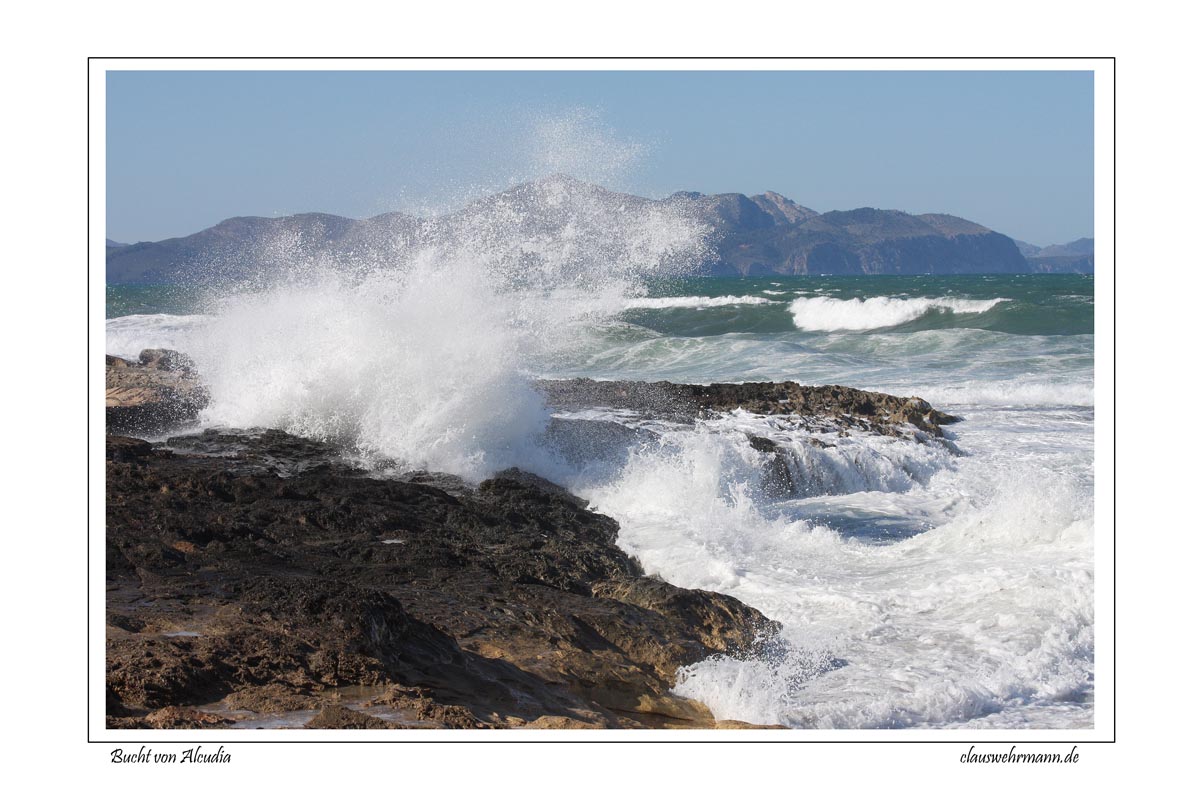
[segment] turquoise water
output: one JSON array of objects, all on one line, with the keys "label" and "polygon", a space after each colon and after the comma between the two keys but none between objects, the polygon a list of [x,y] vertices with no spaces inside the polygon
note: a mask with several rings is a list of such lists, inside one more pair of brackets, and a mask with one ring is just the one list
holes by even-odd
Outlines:
[{"label": "turquoise water", "polygon": [[[808,277],[769,279],[696,279],[655,286],[649,298],[673,298],[678,305],[664,308],[631,308],[615,321],[580,332],[577,344],[543,369],[552,375],[687,381],[794,380],[812,384],[833,383],[920,396],[942,404],[1037,405],[1091,406],[1093,378],[1093,282],[1090,276],[1012,276]],[[729,305],[704,306],[717,300]]]},{"label": "turquoise water", "polygon": [[[826,297],[838,300],[879,297],[900,298],[953,298],[985,300],[1002,297],[1008,300],[981,314],[958,314],[936,308],[910,321],[888,327],[898,332],[962,327],[1025,335],[1066,335],[1093,333],[1093,281],[1091,276],[1066,275],[963,275],[959,276],[849,276],[724,279],[690,279],[659,283],[651,288],[650,297],[685,296],[753,296],[772,301],[786,301],[799,297]],[[701,336],[737,332],[778,333],[794,330],[794,321],[787,302],[776,302],[770,305],[733,305],[700,310],[688,308],[630,312],[629,320],[663,333]]]}]

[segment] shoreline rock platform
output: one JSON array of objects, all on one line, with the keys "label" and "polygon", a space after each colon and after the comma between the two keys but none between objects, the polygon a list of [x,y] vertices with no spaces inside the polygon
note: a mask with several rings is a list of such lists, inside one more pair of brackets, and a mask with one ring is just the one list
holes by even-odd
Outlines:
[{"label": "shoreline rock platform", "polygon": [[208,394],[195,375],[192,360],[178,351],[158,349],[142,350],[137,362],[111,355],[106,356],[106,426],[109,432],[139,432],[145,434],[162,432],[196,416],[208,403]]},{"label": "shoreline rock platform", "polygon": [[[776,624],[730,596],[676,587],[644,574],[639,564],[616,546],[617,524],[535,476],[511,470],[473,487],[444,475],[389,481],[339,463],[335,452],[279,431],[177,437],[162,448],[132,437],[107,437],[107,696],[110,727],[207,727],[231,722],[237,711],[268,713],[317,710],[308,723],[374,727],[369,710],[345,714],[334,695],[351,690],[371,705],[410,713],[411,722],[447,727],[715,727],[704,705],[670,694],[677,668],[717,653],[750,655],[776,632]],[[284,460],[301,467],[286,477],[276,471]]]},{"label": "shoreline rock platform", "polygon": [[[345,461],[337,447],[272,430],[207,431],[152,443],[128,433],[157,433],[192,419],[208,399],[187,358],[169,351],[146,351],[137,362],[110,357],[106,451],[106,708],[109,728],[315,727],[320,728],[676,728],[753,727],[742,721],[717,720],[703,704],[671,693],[678,669],[716,654],[770,657],[779,650],[778,624],[731,596],[673,586],[651,575],[617,546],[618,523],[588,509],[583,501],[536,475],[508,469],[474,486],[450,475],[417,472],[386,479]],[[732,410],[809,415],[894,436],[911,429],[933,437],[952,419],[918,401],[838,387],[802,387],[793,383],[697,386],[575,380],[538,383],[552,408],[608,406],[650,413],[701,414]]]}]

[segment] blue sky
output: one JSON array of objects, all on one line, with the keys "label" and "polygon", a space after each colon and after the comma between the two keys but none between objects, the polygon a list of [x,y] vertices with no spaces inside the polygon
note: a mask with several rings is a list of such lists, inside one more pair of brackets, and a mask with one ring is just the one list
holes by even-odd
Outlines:
[{"label": "blue sky", "polygon": [[155,240],[192,233],[231,216],[324,211],[358,218],[392,210],[423,212],[451,209],[478,195],[557,170],[619,189],[657,198],[678,190],[757,193],[772,189],[820,212],[866,206],[957,214],[1022,240],[1045,245],[1093,235],[1093,85],[1091,72],[643,72],[639,71],[571,72],[109,72],[107,78],[107,234],[118,241]]}]

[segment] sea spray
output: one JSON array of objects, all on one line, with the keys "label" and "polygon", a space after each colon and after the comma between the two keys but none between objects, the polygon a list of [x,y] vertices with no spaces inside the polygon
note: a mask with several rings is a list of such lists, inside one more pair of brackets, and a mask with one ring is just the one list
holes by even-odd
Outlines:
[{"label": "sea spray", "polygon": [[[766,296],[763,287],[848,297],[1011,299],[979,314],[938,311],[897,327],[867,331],[800,331],[785,303],[622,309],[639,297],[638,280],[619,271],[574,270],[584,280],[556,279],[543,291],[493,263],[529,256],[505,247],[498,228],[494,243],[463,263],[430,232],[373,251],[408,248],[390,273],[387,259],[364,258],[339,265],[301,263],[294,275],[250,288],[245,306],[233,290],[207,311],[251,318],[279,299],[282,314],[309,320],[296,326],[299,339],[345,328],[345,310],[377,306],[386,318],[391,296],[434,303],[440,271],[453,263],[479,279],[465,287],[470,311],[457,318],[451,292],[414,330],[397,318],[350,337],[352,354],[335,347],[330,360],[368,359],[380,328],[424,346],[458,324],[467,331],[480,316],[481,339],[459,339],[485,354],[476,362],[468,351],[459,370],[501,360],[496,387],[484,380],[467,392],[487,421],[419,455],[421,463],[466,464],[465,470],[521,459],[621,522],[619,543],[651,572],[679,585],[728,592],[783,624],[782,636],[758,655],[728,654],[683,666],[676,691],[706,702],[717,716],[800,727],[968,727],[1079,728],[1093,725],[1093,347],[1090,281],[1073,276],[940,276],[666,280],[653,294],[665,298]],[[823,434],[790,429],[787,421],[739,413],[675,426],[598,409],[578,412],[593,420],[638,427],[638,436],[614,438],[608,455],[585,465],[537,462],[546,452],[502,431],[537,431],[546,419],[539,402],[520,393],[528,374],[689,381],[784,380],[842,384],[921,397],[966,420],[945,429],[962,456],[936,445],[855,433],[816,444]],[[109,320],[110,335],[133,351],[187,325],[148,315]],[[754,448],[747,434],[769,438],[788,460],[795,492],[783,497],[763,489],[770,454]],[[222,317],[230,350],[251,342],[232,333],[234,316]],[[366,414],[351,414],[341,435],[356,438]],[[520,349],[488,350],[490,330]],[[437,408],[436,393],[397,405]],[[439,423],[475,420],[465,405]],[[304,314],[284,300],[313,300]],[[424,264],[410,257],[421,249],[432,255]],[[255,391],[251,376],[233,388]],[[420,439],[406,419],[398,430]],[[438,371],[421,364],[413,379]],[[363,381],[346,372],[346,386]]]},{"label": "sea spray", "polygon": [[374,247],[369,260],[296,257],[292,240],[283,241],[273,266],[237,283],[210,304],[211,320],[190,338],[189,349],[213,396],[203,421],[211,425],[281,427],[299,435],[348,443],[364,454],[480,479],[503,467],[545,468],[548,455],[535,445],[548,416],[527,380],[535,369],[553,363],[569,340],[572,325],[618,314],[627,298],[642,291],[642,279],[687,271],[706,255],[705,229],[683,213],[638,204],[567,177],[557,176],[522,186],[469,207],[460,214],[428,224],[418,236],[397,241],[394,248]]},{"label": "sea spray", "polygon": [[639,309],[668,309],[672,308],[699,309],[738,305],[765,305],[777,302],[756,296],[729,296],[709,297],[690,296],[686,297],[646,297],[631,299],[625,302],[624,306],[626,310]]},{"label": "sea spray", "polygon": [[[622,521],[621,542],[651,570],[680,585],[713,588],[733,594],[785,625],[770,657],[716,656],[680,670],[676,691],[708,704],[717,716],[795,727],[938,727],[975,721],[980,724],[1088,725],[1092,687],[1093,635],[1091,486],[1087,470],[1075,471],[1085,452],[1077,452],[1065,470],[1056,456],[1008,457],[992,431],[978,430],[963,438],[979,446],[970,457],[952,460],[903,492],[868,489],[817,502],[744,502],[746,477],[727,465],[698,468],[723,448],[737,450],[737,441],[693,443],[694,454],[682,460],[677,453],[636,463],[621,480],[597,495],[599,508]],[[863,539],[849,534],[848,516],[873,514],[928,519],[927,530],[895,540]],[[891,460],[886,451],[864,450],[855,461]]]},{"label": "sea spray", "polygon": [[194,334],[208,323],[210,318],[205,315],[137,314],[108,319],[106,325],[106,353],[135,361],[142,350],[149,347],[173,349],[188,352],[193,349],[191,343]]}]

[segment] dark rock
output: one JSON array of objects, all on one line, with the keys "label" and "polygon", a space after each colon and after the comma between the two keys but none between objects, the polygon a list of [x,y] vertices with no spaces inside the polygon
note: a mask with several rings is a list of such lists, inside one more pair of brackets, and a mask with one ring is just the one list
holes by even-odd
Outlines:
[{"label": "dark rock", "polygon": [[749,442],[754,449],[767,454],[766,474],[763,483],[763,487],[768,497],[780,498],[794,496],[796,488],[790,472],[786,455],[782,453],[775,442],[765,437],[747,434]]},{"label": "dark rock", "polygon": [[921,398],[905,398],[841,386],[804,386],[793,382],[717,383],[706,385],[678,384],[664,382],[571,380],[541,380],[536,384],[551,408],[567,410],[600,407],[627,409],[652,417],[688,419],[700,415],[741,409],[754,414],[811,417],[831,422],[841,431],[853,427],[891,436],[904,435],[903,425],[911,425],[923,432],[941,436],[940,425],[960,419],[937,411]]},{"label": "dark rock", "polygon": [[149,728],[168,729],[222,728],[230,725],[231,721],[218,715],[191,709],[170,706],[148,713],[143,720]]},{"label": "dark rock", "polygon": [[630,449],[640,444],[658,438],[655,434],[646,430],[638,430],[614,421],[565,418],[556,417],[551,419],[543,437],[543,443],[572,466],[597,468],[621,462]]},{"label": "dark rock", "polygon": [[177,351],[166,349],[143,349],[139,355],[139,364],[147,368],[178,373],[186,377],[191,375],[195,366],[193,360],[187,355]]},{"label": "dark rock", "polygon": [[481,721],[467,709],[460,705],[449,705],[436,702],[430,695],[428,690],[417,687],[390,686],[384,693],[373,700],[370,705],[383,706],[408,712],[418,721],[433,724],[439,727],[461,729],[471,729],[490,728],[495,726]]},{"label": "dark rock", "polygon": [[303,727],[310,729],[395,729],[401,726],[361,712],[350,710],[340,706],[327,706]]},{"label": "dark rock", "polygon": [[110,433],[156,434],[189,421],[209,402],[207,392],[195,377],[191,360],[184,354],[168,350],[143,350],[138,363],[111,356],[106,357],[106,424]]},{"label": "dark rock", "polygon": [[316,706],[316,697],[348,687],[376,687],[417,724],[453,727],[522,726],[548,716],[608,727],[714,726],[716,722],[702,705],[671,695],[676,669],[718,652],[744,652],[776,631],[776,625],[732,597],[676,588],[643,574],[639,564],[616,546],[617,523],[587,510],[564,490],[526,473],[509,472],[454,494],[424,482],[381,479],[339,463],[323,448],[276,431],[173,438],[165,449],[113,436],[108,446],[106,552],[108,597],[107,684],[113,721],[171,706],[188,708],[216,703],[268,713]]},{"label": "dark rock", "polygon": [[[941,426],[961,419],[941,412],[919,398],[904,398],[840,386],[804,386],[792,382],[695,385],[653,381],[537,380],[536,385],[552,409],[568,411],[607,407],[633,410],[641,416],[684,423],[702,415],[742,409],[751,413],[811,417],[833,423],[839,431],[853,427],[887,435],[904,435],[903,426],[908,425],[935,436],[942,436]],[[194,365],[187,355],[167,350],[143,350],[138,365],[113,356],[106,356],[108,433],[156,434],[192,420],[208,401],[208,394],[193,371]],[[544,442],[570,464],[604,465],[655,434],[609,421],[553,418],[544,436]],[[262,446],[248,444],[244,436],[231,437],[209,430],[202,439],[189,438],[186,443],[172,445],[214,454],[248,446],[278,461],[291,463],[328,455],[332,445],[304,440],[270,441],[277,434],[262,430]]]},{"label": "dark rock", "polygon": [[254,686],[235,692],[224,697],[222,702],[224,706],[232,710],[242,710],[262,714],[275,714],[315,709],[322,706],[322,702],[316,695],[299,693],[294,688],[273,684]]}]

